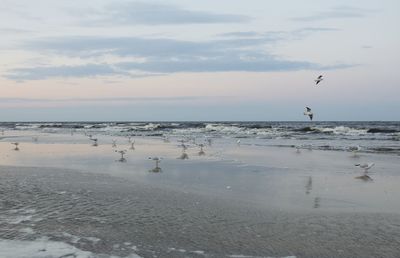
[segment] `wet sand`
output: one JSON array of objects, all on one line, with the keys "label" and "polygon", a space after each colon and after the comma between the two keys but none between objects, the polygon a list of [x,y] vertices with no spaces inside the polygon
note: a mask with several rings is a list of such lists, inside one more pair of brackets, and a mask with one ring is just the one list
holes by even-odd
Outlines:
[{"label": "wet sand", "polygon": [[[317,151],[302,150],[300,154],[290,148],[275,148],[232,144],[217,140],[205,149],[206,155],[198,156],[198,148],[188,148],[189,161],[177,159],[181,152],[176,142],[165,143],[160,139],[136,138],[135,150],[129,150],[126,139],[120,138],[116,144],[128,150],[126,163],[117,162],[118,157],[111,145],[111,137],[99,137],[99,147],[92,147],[86,137],[61,135],[40,135],[37,143],[32,142],[30,133],[25,131],[25,137],[17,137],[21,143],[19,151],[13,151],[10,142],[16,138],[1,139],[0,148],[0,247],[43,240],[48,243],[61,242],[97,257],[101,254],[125,257],[136,254],[142,257],[238,257],[242,256],[261,257],[400,257],[400,218],[399,157],[391,155],[363,154],[356,158],[345,152]],[[370,174],[372,181],[357,179],[362,173],[354,166],[354,162],[374,161],[376,165]],[[162,156],[161,173],[149,173],[155,164],[148,156]]]}]

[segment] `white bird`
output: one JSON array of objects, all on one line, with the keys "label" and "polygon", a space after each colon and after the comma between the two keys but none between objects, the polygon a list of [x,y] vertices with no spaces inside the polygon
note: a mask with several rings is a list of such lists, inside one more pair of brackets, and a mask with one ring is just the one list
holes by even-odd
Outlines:
[{"label": "white bird", "polygon": [[133,140],[132,142],[131,140],[131,144],[130,148],[131,150],[135,150],[134,143],[135,145],[135,140]]},{"label": "white bird", "polygon": [[154,161],[155,161],[155,168],[154,168],[148,172],[150,172],[157,173],[162,171],[162,170],[159,166],[160,161],[161,163],[162,158],[156,157],[150,157],[148,158]]},{"label": "white bird", "polygon": [[323,77],[323,75],[319,75],[316,80],[314,80],[317,86],[324,78]]},{"label": "white bird", "polygon": [[117,161],[122,162],[126,162],[126,158],[125,160],[124,155],[125,155],[127,151],[125,150],[115,150],[115,152],[119,153],[121,156],[121,158]]},{"label": "white bird", "polygon": [[354,157],[356,157],[358,152],[362,150],[361,146],[357,145],[358,146],[350,146],[348,149],[352,152]]},{"label": "white bird", "polygon": [[178,157],[178,159],[183,159],[181,160],[189,159],[188,153],[187,155],[185,148],[184,150],[183,148],[181,156]]},{"label": "white bird", "polygon": [[238,144],[236,145],[240,145],[241,144],[241,140],[239,138],[236,143]]},{"label": "white bird", "polygon": [[96,138],[91,138],[89,139],[93,141],[92,147],[93,146],[97,147],[98,145],[98,139]]},{"label": "white bird", "polygon": [[205,153],[203,149],[204,145],[205,144],[198,144],[198,145],[200,148],[200,150],[198,154],[200,156],[205,155]]},{"label": "white bird", "polygon": [[369,169],[370,169],[376,164],[372,163],[365,163],[361,164],[355,164],[355,166],[360,167],[362,169],[364,169],[364,173],[367,173]]},{"label": "white bird", "polygon": [[307,107],[306,108],[306,112],[304,112],[304,115],[309,116],[310,120],[314,119],[313,118],[313,113],[311,112],[311,108]]},{"label": "white bird", "polygon": [[19,143],[17,142],[14,142],[10,144],[16,145],[15,146],[14,150],[17,151],[20,149],[18,147]]},{"label": "white bird", "polygon": [[113,148],[117,147],[116,142],[118,141],[113,139],[112,142],[112,146]]}]

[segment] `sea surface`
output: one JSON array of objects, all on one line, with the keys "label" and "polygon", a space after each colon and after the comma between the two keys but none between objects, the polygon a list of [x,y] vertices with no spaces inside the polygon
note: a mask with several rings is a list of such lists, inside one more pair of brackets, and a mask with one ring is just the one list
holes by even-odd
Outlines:
[{"label": "sea surface", "polygon": [[391,153],[400,155],[400,122],[386,122],[372,121],[366,122],[337,121],[333,122],[16,122],[0,123],[0,130],[33,130],[50,133],[68,133],[81,132],[94,135],[98,134],[116,136],[143,136],[201,138],[246,139],[247,144],[263,145],[283,147],[295,147],[327,150],[348,151],[352,148],[359,147],[359,152],[382,153]]}]

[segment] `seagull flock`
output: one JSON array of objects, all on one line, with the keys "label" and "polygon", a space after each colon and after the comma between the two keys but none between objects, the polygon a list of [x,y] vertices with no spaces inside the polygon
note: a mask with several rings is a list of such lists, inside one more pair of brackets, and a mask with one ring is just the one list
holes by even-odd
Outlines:
[{"label": "seagull flock", "polygon": [[[306,112],[305,110],[304,115],[309,117],[310,121],[312,121],[313,117],[313,112],[312,114],[311,108],[307,107],[306,108]],[[320,75],[316,78],[318,79],[313,80],[315,81],[315,85],[318,85],[323,79],[324,81],[324,79],[323,75]]]},{"label": "seagull flock", "polygon": [[[356,164],[354,165],[362,169],[363,169],[364,173],[362,176],[355,178],[362,179],[368,181],[372,180],[367,174],[369,169],[370,169],[376,164],[372,163],[366,163],[362,164]],[[309,117],[310,121],[312,121],[314,115],[310,107],[305,107],[306,109],[304,113],[304,115]],[[353,157],[358,157],[357,153],[361,150],[361,147],[360,146],[356,146],[354,147],[350,147],[349,150],[352,151],[353,155]],[[314,81],[316,86],[324,80],[324,76],[323,75],[319,75]],[[300,153],[300,147],[298,146],[296,146],[296,152],[299,153]]]}]

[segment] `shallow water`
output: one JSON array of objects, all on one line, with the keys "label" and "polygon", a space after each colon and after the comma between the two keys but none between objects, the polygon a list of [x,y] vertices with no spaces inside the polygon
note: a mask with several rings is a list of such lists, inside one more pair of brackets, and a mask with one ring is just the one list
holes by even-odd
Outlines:
[{"label": "shallow water", "polygon": [[[353,153],[302,149],[298,154],[295,149],[250,144],[243,140],[241,146],[224,138],[214,140],[212,145],[204,147],[205,155],[198,156],[199,148],[188,142],[188,160],[176,159],[181,153],[177,137],[168,142],[156,137],[135,137],[135,150],[130,150],[126,137],[99,135],[99,146],[93,147],[90,140],[81,134],[39,133],[35,131],[14,131],[0,142],[0,246],[6,256],[12,248],[18,248],[27,257],[35,249],[38,257],[58,257],[72,253],[78,257],[136,257],[227,257],[231,256],[274,257],[397,257],[400,252],[400,207],[398,203],[400,192],[398,185],[400,169],[399,156],[390,154],[361,153],[354,157]],[[369,174],[372,180],[368,181],[357,179],[362,173],[353,163],[372,161],[376,164]],[[155,164],[148,156],[164,157],[160,163],[161,173],[150,173]],[[119,156],[114,150],[127,149],[126,162],[118,162]],[[13,150],[12,141],[20,142],[18,151]],[[111,139],[117,139],[117,148],[112,148]],[[31,136],[39,136],[36,143]]]},{"label": "shallow water", "polygon": [[2,167],[1,172],[1,217],[0,238],[9,240],[34,242],[45,237],[49,243],[61,242],[95,254],[105,254],[123,257],[134,254],[146,257],[197,257],[216,257],[231,255],[271,256],[322,257],[396,257],[399,251],[400,227],[400,217],[388,214],[364,213],[287,212],[276,210],[263,209],[243,202],[231,203],[215,198],[153,187],[104,175],[85,174],[72,171],[38,168],[24,168]]}]

